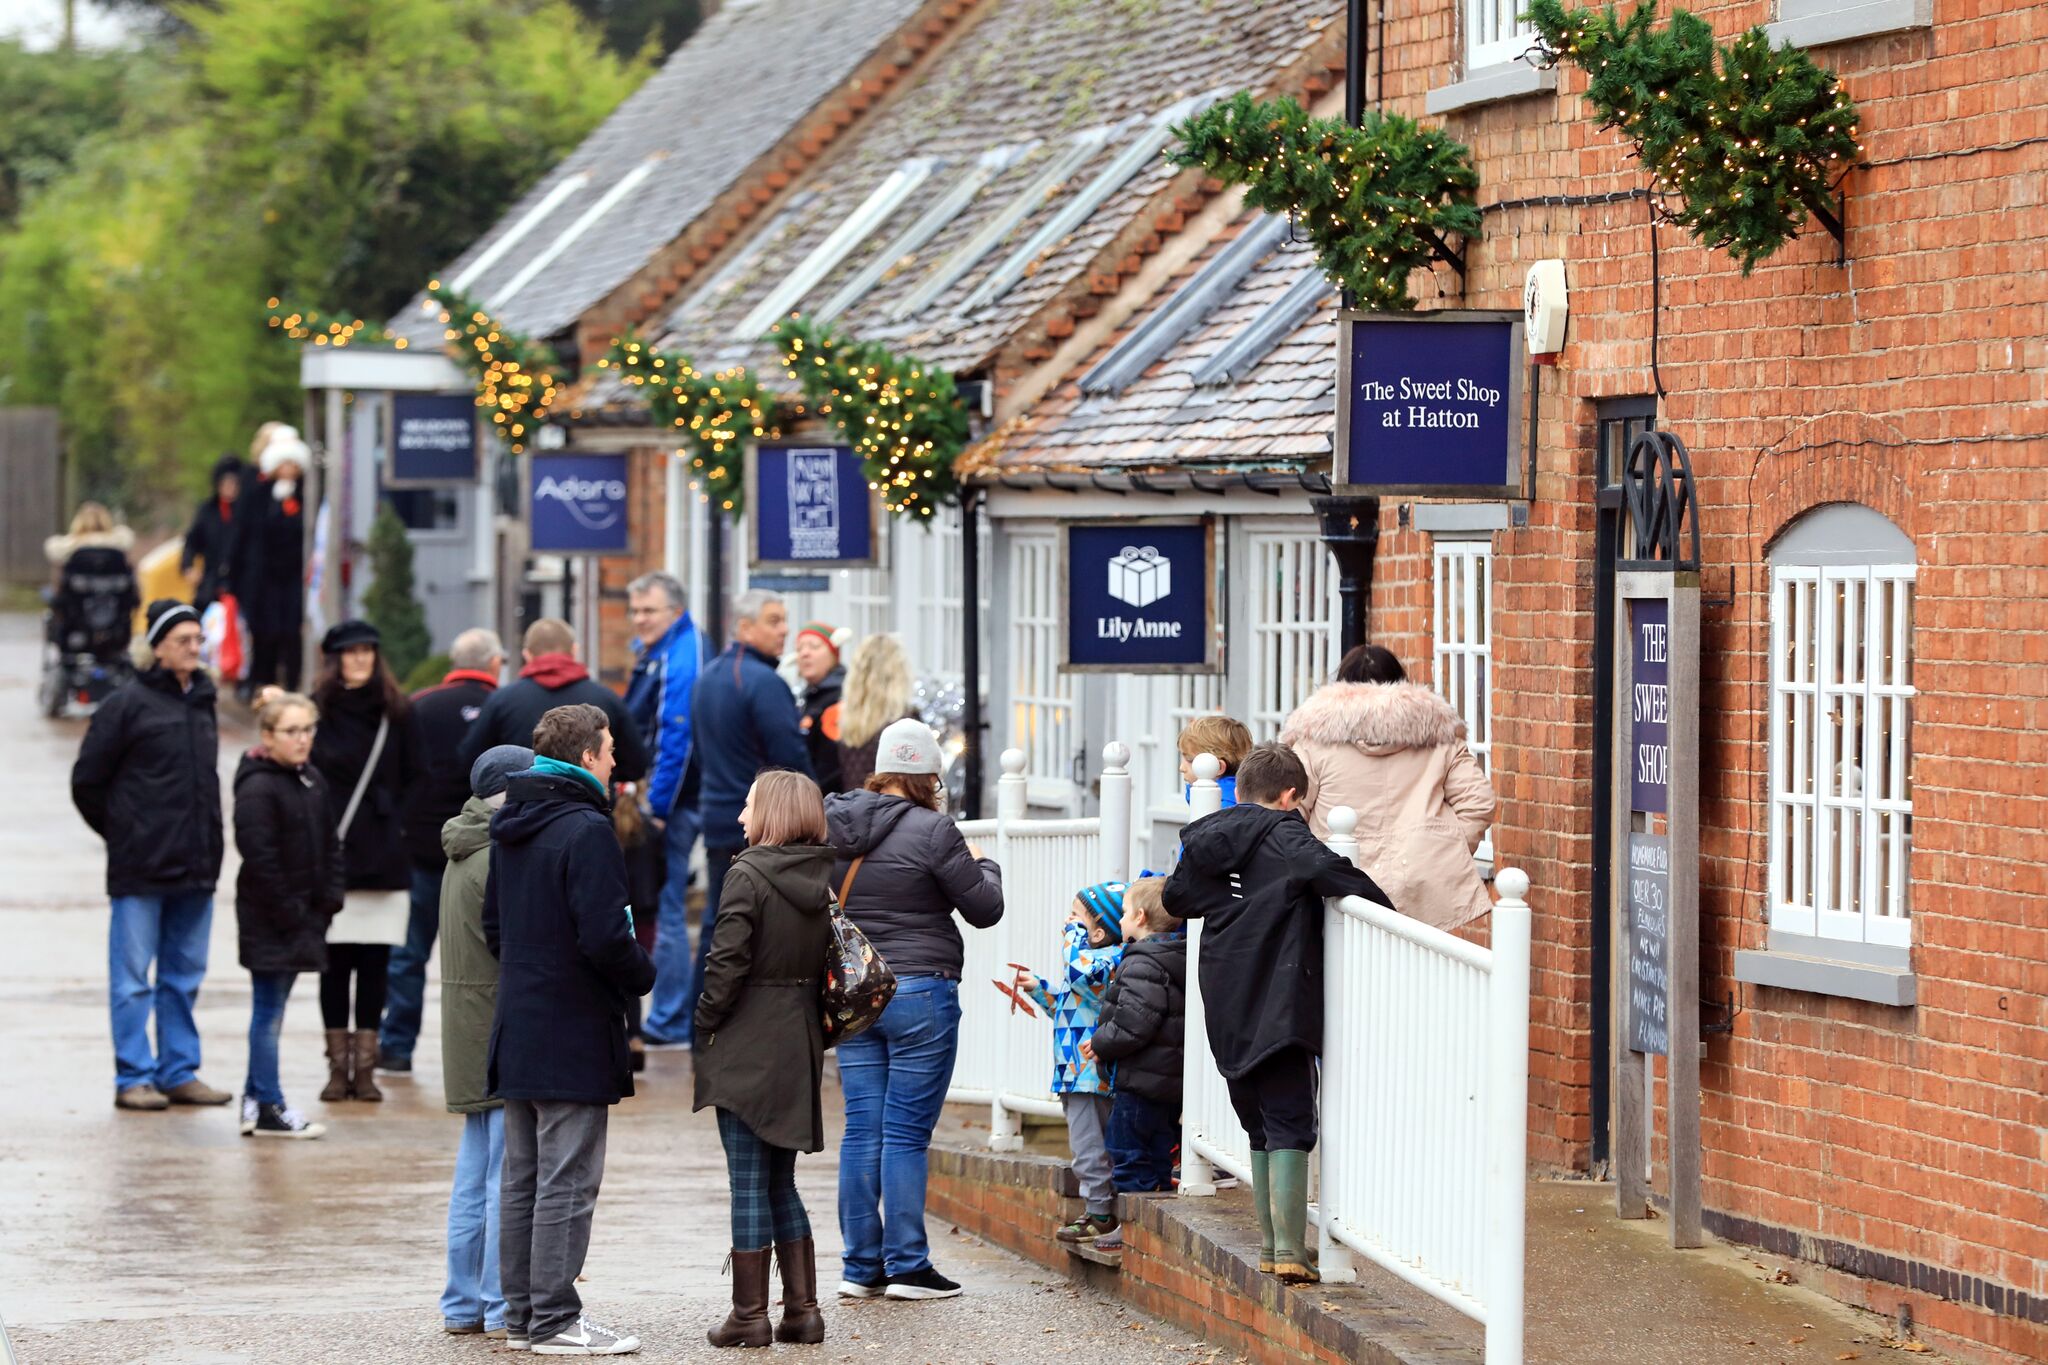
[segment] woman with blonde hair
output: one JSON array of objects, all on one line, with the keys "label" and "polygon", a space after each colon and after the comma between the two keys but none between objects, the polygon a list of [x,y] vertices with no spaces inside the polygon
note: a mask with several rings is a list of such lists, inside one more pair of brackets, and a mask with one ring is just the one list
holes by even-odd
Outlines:
[{"label": "woman with blonde hair", "polygon": [[64,566],[73,554],[82,549],[114,549],[126,555],[133,549],[134,535],[130,528],[117,522],[107,507],[99,502],[87,500],[81,503],[75,513],[67,533],[46,538],[44,545],[47,560],[60,577]]},{"label": "woman with blonde hair", "polygon": [[867,637],[856,647],[848,663],[839,702],[840,791],[860,791],[875,771],[877,746],[883,730],[897,720],[916,717],[913,701],[914,682],[909,659],[898,637],[891,633]]},{"label": "woman with blonde hair", "polygon": [[[832,861],[821,791],[808,776],[783,769],[758,774],[739,818],[749,845],[735,857],[725,877],[695,1016],[695,1109],[714,1107],[731,1183],[733,1311],[708,1337],[713,1346],[767,1346],[772,1341],[818,1343],[825,1329],[818,1309],[814,1238],[793,1178],[796,1154],[823,1149],[821,971],[829,947]],[[780,1263],[784,1294],[782,1321],[772,1327],[769,1318],[769,1262]]]}]

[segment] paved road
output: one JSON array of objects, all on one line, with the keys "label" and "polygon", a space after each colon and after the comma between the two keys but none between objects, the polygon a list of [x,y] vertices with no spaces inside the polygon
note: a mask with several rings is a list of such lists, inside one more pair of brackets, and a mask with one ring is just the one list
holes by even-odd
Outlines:
[{"label": "paved road", "polygon": [[[84,725],[34,717],[35,623],[0,616],[0,713],[9,734],[0,800],[0,1178],[0,1308],[24,1365],[119,1362],[457,1362],[510,1356],[492,1344],[442,1335],[435,1306],[442,1280],[442,1223],[458,1125],[441,1107],[435,998],[413,1078],[388,1080],[386,1104],[322,1106],[313,1098],[324,1079],[315,982],[301,979],[283,1031],[286,1094],[330,1128],[319,1142],[263,1143],[239,1137],[231,1109],[130,1115],[113,1109],[105,1001],[105,920],[102,849],[69,806],[66,774]],[[690,1113],[687,1054],[656,1055],[641,1096],[615,1110],[606,1177],[583,1293],[593,1317],[640,1334],[649,1361],[731,1359],[702,1342],[729,1299],[719,1267],[727,1245],[724,1167],[711,1115]],[[1165,1362],[1214,1359],[1200,1342],[940,1225],[934,1225],[936,1262],[968,1286],[966,1297],[934,1303],[827,1304],[828,1340],[821,1348],[778,1348],[815,1361]],[[210,1082],[240,1089],[250,993],[235,959],[231,856],[213,926],[212,969],[198,1009]],[[820,1239],[821,1279],[838,1279],[831,1154],[802,1159],[798,1175]],[[226,735],[224,777],[248,737]]]}]

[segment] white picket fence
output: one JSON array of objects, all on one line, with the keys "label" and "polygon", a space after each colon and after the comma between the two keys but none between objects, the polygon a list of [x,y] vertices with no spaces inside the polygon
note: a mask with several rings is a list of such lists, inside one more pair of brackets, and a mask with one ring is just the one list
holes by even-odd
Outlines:
[{"label": "white picket fence", "polygon": [[[1310,1210],[1319,1230],[1321,1275],[1327,1283],[1356,1279],[1355,1257],[1362,1257],[1484,1324],[1488,1365],[1520,1365],[1522,1358],[1530,923],[1526,875],[1509,868],[1498,873],[1490,947],[1486,949],[1354,896],[1325,904],[1325,1022],[1317,1201]],[[1015,962],[1051,975],[1061,926],[1076,889],[1093,881],[1126,879],[1132,867],[1129,750],[1117,742],[1105,748],[1098,818],[1027,820],[1023,753],[1003,753],[997,818],[962,825],[1003,866],[1006,912],[996,929],[966,932],[961,1041],[950,1099],[990,1104],[992,1148],[1020,1147],[1023,1116],[1061,1113],[1048,1087],[1052,1069],[1050,1021],[1014,1010],[991,982],[1012,980]],[[1181,1195],[1213,1195],[1219,1170],[1249,1183],[1250,1147],[1208,1048],[1199,980],[1200,921],[1190,922]],[[1190,820],[1220,809],[1217,760],[1200,755],[1188,803]],[[1331,848],[1355,858],[1355,815],[1341,807],[1330,815]]]}]

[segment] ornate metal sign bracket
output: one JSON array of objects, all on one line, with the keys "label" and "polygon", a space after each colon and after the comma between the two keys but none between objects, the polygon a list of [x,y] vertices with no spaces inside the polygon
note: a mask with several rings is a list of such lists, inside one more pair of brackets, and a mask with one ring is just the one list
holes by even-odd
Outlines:
[{"label": "ornate metal sign bracket", "polygon": [[1623,468],[1623,488],[1628,507],[1633,552],[1629,560],[1617,567],[1629,570],[1647,569],[1698,573],[1701,563],[1696,486],[1685,445],[1669,431],[1650,430],[1639,433],[1629,448]]}]

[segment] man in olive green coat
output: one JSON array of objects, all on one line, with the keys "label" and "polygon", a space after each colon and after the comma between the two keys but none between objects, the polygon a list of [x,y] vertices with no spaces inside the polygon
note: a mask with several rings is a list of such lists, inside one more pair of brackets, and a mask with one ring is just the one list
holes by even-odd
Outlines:
[{"label": "man in olive green coat", "polygon": [[448,1276],[441,1304],[446,1332],[506,1336],[499,1266],[500,1188],[504,1146],[502,1103],[488,1094],[487,1063],[499,968],[485,941],[482,918],[488,872],[491,817],[505,801],[508,778],[533,767],[533,750],[506,744],[480,754],[470,773],[472,796],[441,831],[448,862],[443,877],[440,908],[441,1009],[444,1083],[448,1110],[466,1116],[447,1218]]}]

